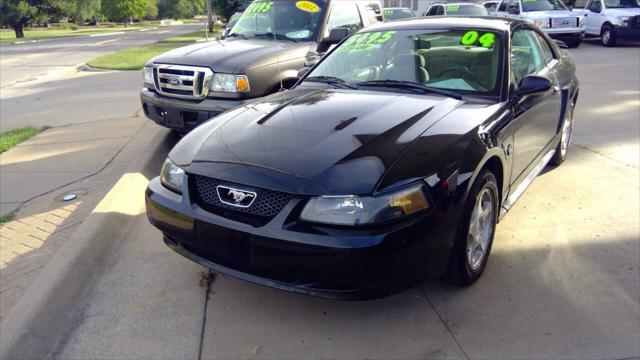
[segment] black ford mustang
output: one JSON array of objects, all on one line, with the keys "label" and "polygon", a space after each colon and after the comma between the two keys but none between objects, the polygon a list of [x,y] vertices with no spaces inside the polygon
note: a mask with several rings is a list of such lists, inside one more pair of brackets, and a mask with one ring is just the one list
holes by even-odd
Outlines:
[{"label": "black ford mustang", "polygon": [[[496,224],[546,165],[563,163],[569,147],[573,112],[579,88],[571,55],[527,22],[487,18],[449,17],[410,20],[372,26],[347,38],[302,78],[296,87],[220,115],[190,133],[172,150],[159,178],[152,180],[147,191],[147,211],[150,222],[163,232],[165,242],[177,252],[216,271],[251,282],[300,293],[342,299],[369,299],[388,295],[447,272],[457,284],[468,285],[480,278],[490,254]],[[338,38],[341,30],[334,30],[329,38]]]}]

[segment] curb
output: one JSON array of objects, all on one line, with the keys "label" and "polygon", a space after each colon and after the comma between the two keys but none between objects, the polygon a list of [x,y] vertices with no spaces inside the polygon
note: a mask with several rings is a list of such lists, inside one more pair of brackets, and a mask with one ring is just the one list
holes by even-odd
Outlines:
[{"label": "curb", "polygon": [[51,357],[59,346],[64,344],[68,335],[85,316],[82,309],[75,304],[92,289],[92,280],[98,276],[95,270],[108,261],[112,244],[117,243],[129,231],[137,216],[145,213],[144,193],[149,180],[159,173],[159,168],[175,140],[175,136],[159,129],[153,129],[155,134],[150,142],[141,142],[142,154],[129,166],[127,171],[45,267],[37,279],[33,282],[0,325],[0,359],[30,359]]}]

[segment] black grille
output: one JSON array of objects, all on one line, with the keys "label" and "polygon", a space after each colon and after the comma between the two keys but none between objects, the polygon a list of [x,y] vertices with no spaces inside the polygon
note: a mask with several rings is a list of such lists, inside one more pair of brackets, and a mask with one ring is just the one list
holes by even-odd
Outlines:
[{"label": "black grille", "polygon": [[640,15],[638,15],[636,16],[630,17],[628,21],[628,26],[631,28],[640,28]]},{"label": "black grille", "polygon": [[[252,216],[257,217],[260,223],[271,219],[281,212],[284,208],[294,197],[290,194],[263,189],[259,189],[220,181],[207,177],[196,175],[192,175],[195,193],[195,202],[203,208],[209,211],[223,215],[229,211]],[[256,198],[249,208],[245,208],[237,207],[225,204],[219,198],[217,190],[217,186],[224,186],[244,191],[251,191],[257,194]]]}]

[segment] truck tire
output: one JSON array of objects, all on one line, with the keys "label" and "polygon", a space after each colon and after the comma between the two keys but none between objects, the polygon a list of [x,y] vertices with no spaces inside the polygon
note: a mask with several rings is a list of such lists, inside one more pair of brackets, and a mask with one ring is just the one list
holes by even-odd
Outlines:
[{"label": "truck tire", "polygon": [[570,48],[577,48],[582,42],[582,37],[580,36],[576,36],[578,37],[575,37],[570,40],[566,41],[567,46]]},{"label": "truck tire", "polygon": [[612,47],[616,45],[617,41],[617,35],[614,29],[609,23],[603,25],[601,32],[601,44],[606,47]]}]

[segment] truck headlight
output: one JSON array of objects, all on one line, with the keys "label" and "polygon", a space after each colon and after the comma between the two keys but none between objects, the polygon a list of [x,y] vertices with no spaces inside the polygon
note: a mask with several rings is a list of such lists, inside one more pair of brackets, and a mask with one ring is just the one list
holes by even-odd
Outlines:
[{"label": "truck headlight", "polygon": [[535,19],[534,22],[537,26],[544,29],[544,28],[548,28],[549,21],[547,20],[549,19]]},{"label": "truck headlight", "polygon": [[333,225],[352,226],[374,224],[397,219],[414,214],[429,208],[429,203],[425,194],[422,183],[408,188],[374,197],[350,196],[323,196],[312,198],[305,206],[300,217],[304,221]]},{"label": "truck headlight", "polygon": [[244,75],[220,74],[215,74],[211,82],[210,89],[211,91],[216,92],[242,93],[246,93],[250,91],[250,87],[248,77]]},{"label": "truck headlight", "polygon": [[153,67],[147,66],[146,65],[143,69],[143,82],[146,84],[153,85],[154,83]]},{"label": "truck headlight", "polygon": [[628,17],[620,17],[618,23],[619,26],[623,26],[624,27],[628,26],[628,21],[630,17],[626,16]]},{"label": "truck headlight", "polygon": [[183,170],[167,158],[162,168],[161,173],[160,179],[162,184],[169,189],[173,191],[181,194],[184,180],[185,174],[184,170]]}]

